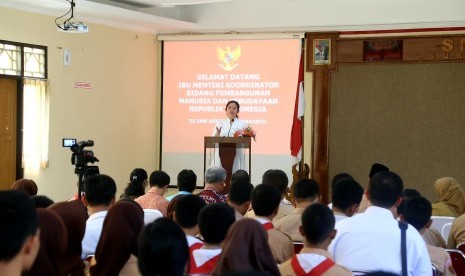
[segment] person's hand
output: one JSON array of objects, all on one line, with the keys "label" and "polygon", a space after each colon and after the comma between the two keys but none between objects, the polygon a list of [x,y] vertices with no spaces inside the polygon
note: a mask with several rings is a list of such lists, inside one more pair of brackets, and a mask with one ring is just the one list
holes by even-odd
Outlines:
[{"label": "person's hand", "polygon": [[220,136],[221,131],[221,127],[216,127],[216,135],[214,136]]}]

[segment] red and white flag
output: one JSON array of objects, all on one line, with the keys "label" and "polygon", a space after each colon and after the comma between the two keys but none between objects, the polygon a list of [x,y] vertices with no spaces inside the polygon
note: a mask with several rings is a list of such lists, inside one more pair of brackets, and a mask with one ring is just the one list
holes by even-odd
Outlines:
[{"label": "red and white flag", "polygon": [[303,83],[304,75],[304,67],[303,54],[301,53],[296,93],[294,114],[291,132],[291,137],[290,144],[291,154],[293,157],[292,163],[295,164],[301,161],[302,155],[302,125],[303,123],[301,119],[304,115],[305,109],[305,100]]}]

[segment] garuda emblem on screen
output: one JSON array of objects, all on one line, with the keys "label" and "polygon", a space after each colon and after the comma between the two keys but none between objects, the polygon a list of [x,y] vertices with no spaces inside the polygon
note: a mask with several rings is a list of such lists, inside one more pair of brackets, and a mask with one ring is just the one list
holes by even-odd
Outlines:
[{"label": "garuda emblem on screen", "polygon": [[228,46],[224,49],[217,47],[217,56],[221,63],[218,65],[222,68],[227,71],[231,71],[236,67],[238,66],[237,60],[238,61],[241,55],[241,48],[240,46],[236,47],[237,48],[232,51],[231,52],[230,46]]}]

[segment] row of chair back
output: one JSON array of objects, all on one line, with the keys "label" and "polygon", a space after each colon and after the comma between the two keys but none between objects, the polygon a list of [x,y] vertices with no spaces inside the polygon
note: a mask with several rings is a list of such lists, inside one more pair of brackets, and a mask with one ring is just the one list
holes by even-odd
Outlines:
[{"label": "row of chair back", "polygon": [[465,275],[465,243],[460,243],[457,247],[457,249],[448,249],[446,250],[450,255],[453,266],[456,273],[456,275]]}]

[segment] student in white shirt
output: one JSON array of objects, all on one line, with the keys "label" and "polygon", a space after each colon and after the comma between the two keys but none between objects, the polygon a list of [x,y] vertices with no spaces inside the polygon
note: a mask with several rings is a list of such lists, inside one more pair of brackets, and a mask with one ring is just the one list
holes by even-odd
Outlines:
[{"label": "student in white shirt", "polygon": [[99,174],[87,178],[84,183],[85,198],[83,196],[83,201],[87,208],[89,217],[86,223],[86,228],[84,237],[82,241],[82,251],[81,258],[84,259],[94,254],[101,235],[104,220],[110,207],[115,203],[116,185],[114,180],[110,176]]},{"label": "student in white shirt", "polygon": [[[394,217],[395,210],[402,200],[401,195],[403,188],[403,183],[400,177],[393,172],[380,172],[372,177],[366,195],[372,205],[365,212],[338,222],[336,225],[337,233],[329,248],[335,262],[350,269],[355,273],[363,273],[375,271],[383,271],[401,274],[402,269],[401,262],[401,231],[399,227],[399,223]],[[409,275],[431,275],[432,271],[430,258],[424,242],[417,230],[410,225],[406,230],[407,258],[407,271]]]}]

